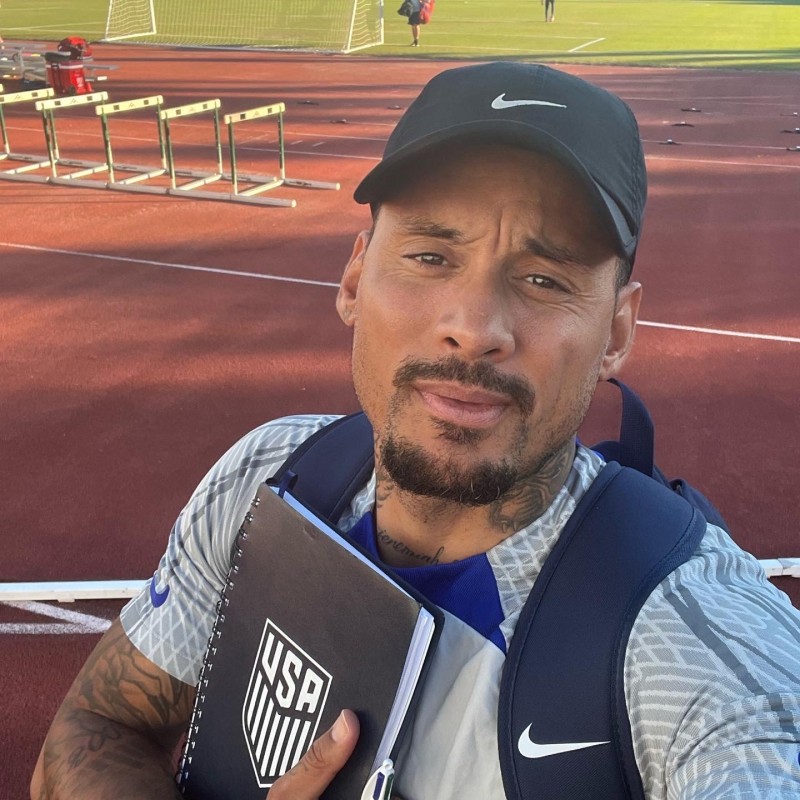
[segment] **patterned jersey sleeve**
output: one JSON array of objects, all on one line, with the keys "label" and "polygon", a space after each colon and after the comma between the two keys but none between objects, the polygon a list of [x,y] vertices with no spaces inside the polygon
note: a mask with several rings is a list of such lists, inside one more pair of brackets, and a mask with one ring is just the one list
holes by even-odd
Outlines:
[{"label": "patterned jersey sleeve", "polygon": [[800,796],[800,614],[785,595],[769,582],[756,559],[739,549],[724,532],[710,525],[697,554],[665,580],[649,599],[638,616],[630,638],[625,665],[626,696],[637,760],[648,800],[768,800]]},{"label": "patterned jersey sleeve", "polygon": [[294,416],[270,422],[249,433],[232,447],[206,475],[177,519],[169,537],[167,548],[152,579],[138,596],[127,604],[120,616],[123,627],[132,643],[157,666],[186,683],[196,683],[216,612],[216,606],[228,572],[232,547],[239,528],[260,483],[275,473],[291,452],[318,429],[333,420],[335,416]]}]

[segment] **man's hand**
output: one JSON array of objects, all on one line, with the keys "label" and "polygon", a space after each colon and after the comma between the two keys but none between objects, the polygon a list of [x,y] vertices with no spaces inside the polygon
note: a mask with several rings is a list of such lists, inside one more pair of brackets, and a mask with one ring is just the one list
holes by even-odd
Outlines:
[{"label": "man's hand", "polygon": [[355,713],[349,710],[343,710],[333,726],[315,741],[303,757],[293,768],[274,783],[269,793],[269,800],[317,800],[351,755],[358,739],[360,729],[358,719]]}]

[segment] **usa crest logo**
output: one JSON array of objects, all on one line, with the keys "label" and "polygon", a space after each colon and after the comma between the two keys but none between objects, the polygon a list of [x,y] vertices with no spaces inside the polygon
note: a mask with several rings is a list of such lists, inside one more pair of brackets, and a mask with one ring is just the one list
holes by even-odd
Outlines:
[{"label": "usa crest logo", "polygon": [[268,618],[265,625],[242,710],[243,729],[250,757],[259,787],[268,788],[282,775],[296,764],[314,740],[331,684],[332,676]]}]

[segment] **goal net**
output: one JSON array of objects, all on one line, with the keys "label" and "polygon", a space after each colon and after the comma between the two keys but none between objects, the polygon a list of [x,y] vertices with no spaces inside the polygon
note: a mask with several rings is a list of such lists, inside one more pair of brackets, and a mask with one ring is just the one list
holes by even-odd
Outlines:
[{"label": "goal net", "polygon": [[124,40],[163,44],[221,47],[259,47],[283,49],[350,52],[383,43],[383,0],[109,0],[105,41]]}]

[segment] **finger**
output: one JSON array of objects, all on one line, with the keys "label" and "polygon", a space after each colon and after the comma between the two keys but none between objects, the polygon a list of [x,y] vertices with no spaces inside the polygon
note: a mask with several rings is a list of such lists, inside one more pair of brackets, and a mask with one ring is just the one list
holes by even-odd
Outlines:
[{"label": "finger", "polygon": [[269,800],[317,800],[330,782],[344,765],[355,747],[359,733],[359,723],[356,714],[349,710],[343,710],[340,714],[333,726],[315,741],[298,763],[272,786],[269,792]]}]

